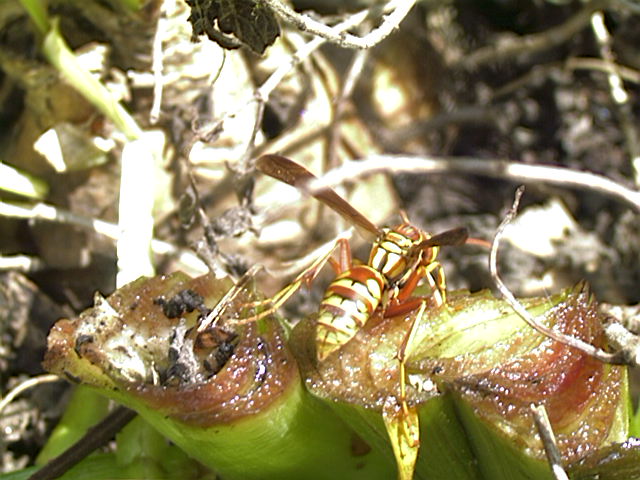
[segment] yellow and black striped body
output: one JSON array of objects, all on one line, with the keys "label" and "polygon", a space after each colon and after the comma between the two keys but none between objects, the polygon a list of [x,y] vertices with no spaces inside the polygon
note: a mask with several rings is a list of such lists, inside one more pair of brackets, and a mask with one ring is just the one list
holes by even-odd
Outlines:
[{"label": "yellow and black striped body", "polygon": [[372,246],[368,265],[354,266],[340,274],[328,287],[319,309],[316,334],[317,358],[321,361],[352,339],[360,328],[362,328],[380,305],[384,308],[386,303],[396,295],[400,289],[416,271],[420,266],[433,261],[437,252],[437,247],[414,250],[414,246],[430,238],[428,234],[407,223],[403,223],[393,228],[386,228],[381,231],[381,235]]},{"label": "yellow and black striped body", "polygon": [[420,264],[427,264],[434,260],[438,251],[437,247],[432,247],[426,252],[420,249],[414,252],[414,246],[430,238],[430,235],[408,223],[404,223],[392,228],[383,228],[381,237],[372,246],[368,265],[382,273],[386,280],[388,286],[401,287]]},{"label": "yellow and black striped body", "polygon": [[343,345],[347,343],[368,320],[380,303],[386,284],[384,277],[376,270],[367,265],[358,265],[344,272],[333,281],[327,289],[319,310],[316,332],[317,357],[320,362]]}]

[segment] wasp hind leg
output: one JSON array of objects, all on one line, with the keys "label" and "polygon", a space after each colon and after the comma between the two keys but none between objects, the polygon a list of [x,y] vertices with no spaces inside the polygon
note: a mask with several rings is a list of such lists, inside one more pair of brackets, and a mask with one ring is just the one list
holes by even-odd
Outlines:
[{"label": "wasp hind leg", "polygon": [[427,303],[423,300],[411,323],[409,331],[405,336],[397,352],[399,383],[399,394],[397,399],[389,399],[383,410],[383,419],[391,442],[398,467],[399,476],[400,480],[412,480],[420,444],[420,431],[418,406],[409,404],[407,393],[407,378],[406,362],[413,349],[418,323],[426,311]]}]

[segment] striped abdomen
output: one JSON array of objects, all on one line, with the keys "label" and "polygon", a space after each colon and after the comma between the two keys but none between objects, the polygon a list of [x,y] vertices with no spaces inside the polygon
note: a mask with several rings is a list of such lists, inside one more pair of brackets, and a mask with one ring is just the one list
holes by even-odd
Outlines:
[{"label": "striped abdomen", "polygon": [[321,361],[348,342],[368,320],[380,303],[383,292],[386,285],[382,274],[368,265],[355,266],[338,276],[328,287],[320,307],[317,324],[316,336],[317,358]]}]

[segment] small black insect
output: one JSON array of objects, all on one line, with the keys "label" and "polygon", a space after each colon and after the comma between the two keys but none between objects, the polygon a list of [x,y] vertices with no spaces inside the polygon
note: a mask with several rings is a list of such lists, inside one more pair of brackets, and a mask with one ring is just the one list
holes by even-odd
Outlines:
[{"label": "small black insect", "polygon": [[204,300],[202,296],[190,289],[183,289],[168,300],[163,296],[156,297],[153,301],[153,303],[162,307],[164,315],[168,318],[176,318],[181,317],[185,313],[189,313],[197,310],[204,315],[209,312],[207,308],[204,304]]}]

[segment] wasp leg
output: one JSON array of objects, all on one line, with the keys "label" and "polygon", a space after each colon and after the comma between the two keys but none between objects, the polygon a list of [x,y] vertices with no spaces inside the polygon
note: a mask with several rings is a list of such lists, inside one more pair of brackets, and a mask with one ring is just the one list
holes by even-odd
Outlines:
[{"label": "wasp leg", "polygon": [[[385,404],[383,411],[383,419],[392,447],[397,464],[399,480],[412,480],[414,475],[415,465],[417,459],[419,447],[419,440],[417,444],[414,439],[419,438],[418,419],[418,413],[416,408],[411,408],[410,411],[411,418],[409,419],[403,414],[398,414],[397,407],[391,404]],[[413,427],[415,430],[409,430]]]},{"label": "wasp leg", "polygon": [[420,443],[420,431],[418,411],[417,407],[409,405],[407,397],[407,383],[406,360],[412,351],[419,319],[423,317],[427,304],[422,299],[419,309],[411,323],[410,329],[399,348],[397,354],[397,358],[399,362],[399,375],[400,391],[396,405],[386,404],[383,413],[383,417],[387,431],[389,435],[398,466],[399,479],[412,479]]},{"label": "wasp leg", "polygon": [[413,347],[415,343],[415,337],[418,330],[417,326],[419,321],[423,316],[427,306],[426,302],[422,301],[419,309],[411,323],[410,329],[399,348],[397,354],[397,358],[399,362],[400,392],[400,404],[403,414],[408,418],[412,418],[409,411],[410,409],[407,400],[407,382],[406,361],[413,351]]},{"label": "wasp leg", "polygon": [[[337,240],[330,250],[324,255],[315,260],[309,267],[301,272],[293,281],[278,292],[272,297],[259,302],[253,302],[245,306],[250,307],[256,307],[268,305],[267,309],[254,316],[233,321],[234,324],[240,325],[254,322],[262,319],[272,314],[278,309],[304,285],[310,285],[315,279],[326,263],[329,262],[336,270],[343,269],[348,261],[349,265],[351,261],[350,245],[346,239],[342,238]],[[340,252],[340,263],[333,261],[332,256],[337,248]]]},{"label": "wasp leg", "polygon": [[438,305],[441,306],[446,304],[446,281],[443,267],[439,262],[435,261],[424,267],[424,277],[426,277]]},{"label": "wasp leg", "polygon": [[248,284],[262,268],[262,266],[254,265],[247,271],[229,291],[225,294],[211,311],[202,319],[197,328],[197,332],[200,333],[212,327],[222,316],[228,307],[233,303],[236,298],[245,288]]},{"label": "wasp leg", "polygon": [[414,291],[421,279],[426,278],[432,291],[432,295],[437,305],[441,306],[446,304],[446,282],[443,268],[439,262],[432,262],[427,266],[416,270],[398,292],[392,296],[385,310],[384,315],[386,318],[407,314],[420,307],[422,303],[426,301],[428,297],[411,297]]}]

